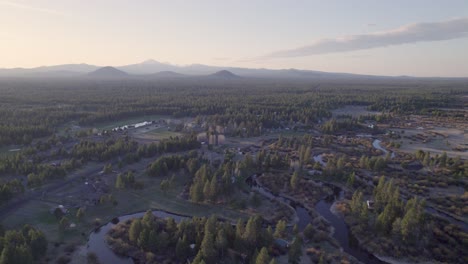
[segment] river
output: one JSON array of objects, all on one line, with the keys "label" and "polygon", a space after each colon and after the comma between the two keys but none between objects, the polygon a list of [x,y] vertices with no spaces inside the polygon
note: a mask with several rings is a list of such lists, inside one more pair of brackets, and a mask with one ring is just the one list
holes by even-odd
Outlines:
[{"label": "river", "polygon": [[[333,193],[332,195],[326,197],[318,202],[315,207],[316,212],[322,216],[334,229],[333,237],[338,241],[344,252],[348,253],[363,263],[376,264],[387,263],[380,260],[370,253],[360,247],[358,241],[350,232],[343,218],[332,213],[330,209],[334,202],[343,198],[343,191],[339,187],[332,185]],[[312,219],[307,209],[300,204],[280,195],[275,195],[266,188],[260,185],[256,179],[256,175],[254,175],[250,178],[253,178],[252,184],[255,189],[259,191],[259,193],[270,199],[276,199],[291,206],[294,210],[298,218],[297,226],[298,225],[300,232],[310,223]]]},{"label": "river", "polygon": [[[334,194],[321,200],[316,204],[315,209],[325,220],[327,220],[334,229],[333,237],[338,241],[344,252],[348,253],[363,263],[385,263],[366,251],[362,249],[356,239],[350,233],[348,228],[342,217],[333,214],[330,209],[333,203],[338,199],[342,199],[343,192],[339,187],[334,187]],[[138,212],[140,213],[131,214],[118,217],[118,221],[112,221],[104,225],[100,228],[90,234],[87,246],[89,252],[95,252],[101,262],[105,263],[122,264],[130,264],[134,262],[131,258],[118,256],[108,246],[106,240],[106,235],[111,228],[120,221],[125,221],[132,218],[138,218],[143,216],[146,212]],[[270,199],[276,199],[293,208],[295,212],[298,228],[302,231],[312,220],[307,209],[300,204],[282,196],[278,196],[272,193],[267,189],[259,185],[254,174],[251,184],[259,193]],[[160,217],[173,217],[177,223],[185,217],[164,211],[154,210],[153,215]],[[319,162],[322,166],[326,166],[326,162],[323,159],[322,155],[313,156],[315,162]],[[386,153],[389,152],[380,146],[380,140],[376,139],[372,145],[376,148]],[[392,157],[395,155],[392,152]]]},{"label": "river", "polygon": [[326,198],[321,200],[316,204],[315,208],[316,212],[320,214],[323,218],[327,220],[334,229],[333,237],[338,241],[344,252],[348,253],[360,261],[364,263],[374,264],[375,263],[387,263],[380,260],[370,253],[365,250],[361,248],[357,240],[350,232],[348,227],[345,222],[343,218],[334,214],[330,209],[334,202],[343,198],[343,191],[337,187],[333,187],[334,193]]},{"label": "river", "polygon": [[[343,191],[339,187],[334,187],[334,194],[327,197],[321,200],[316,204],[315,209],[324,219],[326,219],[335,230],[333,236],[339,243],[345,252],[353,256],[362,262],[371,264],[378,263],[386,263],[379,260],[359,247],[357,241],[350,233],[347,226],[342,218],[332,213],[330,209],[332,205],[337,199],[341,199],[343,195]],[[87,251],[96,253],[101,263],[126,264],[130,264],[134,263],[132,259],[128,257],[122,257],[115,254],[109,247],[106,241],[106,235],[112,227],[121,221],[125,221],[129,219],[142,217],[146,212],[139,212],[137,213],[121,216],[95,230],[90,234],[87,246]],[[261,194],[270,199],[276,199],[294,209],[299,230],[302,231],[312,220],[308,210],[298,203],[286,197],[276,195],[272,193],[267,189],[259,185],[255,175],[253,178],[253,187]],[[172,217],[177,222],[187,217],[158,210],[154,210],[153,214],[158,217]]]},{"label": "river", "polygon": [[[146,212],[139,212],[137,213],[121,216],[106,224],[91,233],[88,240],[87,247],[87,252],[94,252],[97,256],[101,263],[124,264],[133,264],[134,262],[131,258],[127,257],[123,257],[119,256],[112,251],[108,245],[106,241],[106,235],[109,231],[114,226],[119,222],[134,218],[139,218],[143,217]],[[173,219],[177,222],[187,217],[158,210],[154,210],[153,213],[155,216],[163,218],[170,217],[175,218]]]},{"label": "river", "polygon": [[[388,152],[388,150],[387,150],[381,146],[381,140],[377,139],[375,139],[372,144],[374,148],[382,151],[383,153],[384,151],[384,157]],[[393,152],[392,151],[391,156],[392,159],[395,158],[395,153]]]}]

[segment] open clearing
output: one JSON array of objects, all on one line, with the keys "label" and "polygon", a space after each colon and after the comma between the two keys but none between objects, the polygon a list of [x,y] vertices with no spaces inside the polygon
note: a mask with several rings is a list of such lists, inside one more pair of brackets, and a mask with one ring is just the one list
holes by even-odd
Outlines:
[{"label": "open clearing", "polygon": [[161,119],[165,119],[170,118],[169,116],[155,115],[148,115],[146,116],[140,116],[126,119],[122,119],[117,121],[105,122],[92,126],[88,127],[91,128],[95,128],[99,130],[110,130],[117,127],[134,124],[146,121],[151,121]]},{"label": "open clearing", "polygon": [[155,124],[156,125],[151,125],[139,128],[131,129],[130,132],[131,136],[136,139],[152,140],[155,141],[165,139],[171,137],[182,136],[183,134],[179,132],[175,132],[170,130],[167,126],[163,126]]},{"label": "open clearing", "polygon": [[[446,152],[448,156],[453,157],[459,156],[463,159],[468,159],[468,151],[465,149],[468,148],[468,135],[463,130],[452,128],[444,128],[438,127],[431,129],[404,129],[404,133],[401,140],[397,140],[403,143],[399,150],[408,153],[414,153],[418,150],[429,151],[433,154],[438,154],[440,155]],[[427,140],[422,140],[423,135]]]},{"label": "open clearing", "polygon": [[374,111],[370,111],[366,109],[366,106],[347,105],[347,106],[333,110],[331,111],[334,118],[343,115],[349,115],[355,118],[356,118],[362,115],[379,115],[382,113],[380,112]]}]

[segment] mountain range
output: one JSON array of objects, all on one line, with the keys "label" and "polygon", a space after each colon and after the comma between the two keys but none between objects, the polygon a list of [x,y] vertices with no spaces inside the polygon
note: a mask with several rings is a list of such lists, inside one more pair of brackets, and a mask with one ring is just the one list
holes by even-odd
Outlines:
[{"label": "mountain range", "polygon": [[[132,77],[155,78],[174,78],[196,76],[204,76],[229,79],[244,77],[275,78],[323,79],[374,78],[387,78],[390,76],[381,76],[326,72],[309,70],[287,69],[281,69],[277,70],[261,68],[250,68],[228,67],[212,66],[199,64],[195,64],[184,66],[175,65],[168,63],[164,63],[153,60],[147,60],[139,63],[115,67],[106,66],[105,67],[87,64],[68,64],[49,66],[44,66],[33,68],[20,68],[0,69],[0,77],[94,77],[113,78],[117,77],[124,78]],[[413,78],[406,76],[400,76],[396,78]]]}]

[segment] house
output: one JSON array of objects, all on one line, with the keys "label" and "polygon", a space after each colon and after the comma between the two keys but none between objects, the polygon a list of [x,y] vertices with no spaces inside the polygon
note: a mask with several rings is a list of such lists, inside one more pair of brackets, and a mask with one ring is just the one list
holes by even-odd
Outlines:
[{"label": "house", "polygon": [[374,201],[372,200],[367,200],[367,206],[369,210],[373,210],[374,208]]}]

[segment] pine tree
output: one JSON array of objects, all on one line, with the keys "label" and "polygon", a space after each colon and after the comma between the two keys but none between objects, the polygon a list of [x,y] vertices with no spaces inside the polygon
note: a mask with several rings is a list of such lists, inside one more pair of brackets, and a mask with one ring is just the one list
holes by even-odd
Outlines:
[{"label": "pine tree", "polygon": [[443,168],[445,168],[447,163],[447,152],[446,154],[445,150],[439,159],[439,166]]},{"label": "pine tree", "polygon": [[30,246],[32,255],[35,260],[39,259],[41,256],[45,255],[45,254],[47,250],[47,241],[45,235],[41,232],[37,230],[31,229],[30,229],[28,233],[29,244]]},{"label": "pine tree", "polygon": [[296,223],[293,227],[293,231],[292,229],[294,235],[298,235],[299,231],[299,228],[297,224]]},{"label": "pine tree", "polygon": [[358,191],[355,191],[353,194],[352,199],[350,204],[351,210],[351,212],[357,215],[360,213],[362,201],[362,196],[363,196],[362,192]]},{"label": "pine tree", "polygon": [[124,189],[125,187],[125,182],[123,178],[122,174],[118,174],[117,177],[116,181],[115,186],[117,189]]},{"label": "pine tree", "polygon": [[59,222],[59,227],[61,231],[62,231],[68,228],[69,226],[69,221],[67,217],[62,217],[60,221]]},{"label": "pine tree", "polygon": [[143,228],[139,235],[138,240],[137,238],[137,243],[138,247],[143,248],[141,249],[147,250],[149,247],[149,229]]},{"label": "pine tree", "polygon": [[215,263],[216,257],[217,257],[217,253],[214,246],[214,243],[213,234],[210,232],[205,233],[205,234],[200,247],[200,251],[199,251],[203,257],[204,261],[205,259],[207,263]]},{"label": "pine tree", "polygon": [[190,193],[191,201],[195,202],[199,202],[203,201],[203,186],[201,182],[199,181],[194,181],[194,182],[190,188]]},{"label": "pine tree", "polygon": [[155,217],[152,212],[151,210],[147,210],[141,220],[141,224],[145,226],[146,227],[151,227],[155,219]]},{"label": "pine tree", "polygon": [[142,227],[141,220],[139,219],[134,219],[131,224],[129,230],[129,240],[133,242],[136,242],[139,237]]},{"label": "pine tree", "polygon": [[295,171],[292,176],[290,180],[290,185],[292,189],[293,190],[297,190],[299,186],[299,179],[300,181],[299,175],[297,171]]},{"label": "pine tree", "polygon": [[216,237],[215,242],[216,247],[221,254],[221,256],[224,256],[224,253],[228,246],[228,242],[224,229],[220,229],[217,233]]},{"label": "pine tree", "polygon": [[211,201],[215,201],[218,193],[217,180],[216,176],[213,176],[210,182],[209,192],[209,196]]},{"label": "pine tree", "polygon": [[355,172],[352,172],[349,176],[347,181],[347,185],[351,187],[353,187],[355,183]]},{"label": "pine tree", "polygon": [[203,195],[205,199],[206,200],[211,198],[210,193],[211,195],[210,188],[210,181],[208,180],[206,181],[205,181],[203,189]]},{"label": "pine tree", "polygon": [[180,237],[176,245],[176,249],[175,250],[177,259],[182,262],[186,262],[187,259],[190,255],[190,246],[186,240],[185,236],[184,238],[180,239]]},{"label": "pine tree", "polygon": [[76,216],[77,219],[81,220],[83,218],[84,214],[84,210],[81,206],[77,211]]},{"label": "pine tree", "polygon": [[296,264],[299,263],[302,255],[302,239],[300,236],[296,236],[288,252],[288,263]]},{"label": "pine tree", "polygon": [[270,260],[269,253],[268,255],[268,250],[264,247],[263,246],[259,253],[255,261],[255,264],[268,264]]},{"label": "pine tree", "polygon": [[286,226],[286,221],[282,220],[280,220],[279,222],[278,220],[276,227],[274,235],[275,238],[283,238],[285,236]]},{"label": "pine tree", "polygon": [[314,234],[314,229],[312,225],[312,224],[309,223],[305,228],[303,231],[303,233],[305,237],[305,238],[309,239],[309,240],[313,238]]},{"label": "pine tree", "polygon": [[245,231],[243,237],[247,244],[248,242],[248,246],[253,246],[253,248],[257,244],[261,228],[261,220],[259,216],[254,216],[256,217],[250,217],[246,225]]}]

